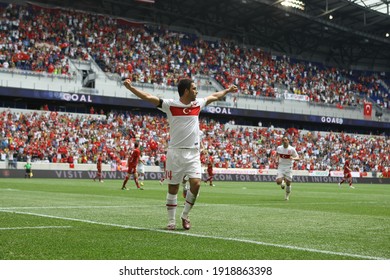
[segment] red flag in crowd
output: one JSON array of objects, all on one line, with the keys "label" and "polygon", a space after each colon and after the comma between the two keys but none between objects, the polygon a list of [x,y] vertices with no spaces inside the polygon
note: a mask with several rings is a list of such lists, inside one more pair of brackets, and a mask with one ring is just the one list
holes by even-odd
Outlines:
[{"label": "red flag in crowd", "polygon": [[372,113],[372,103],[370,102],[365,102],[364,105],[364,116],[367,117],[371,117]]}]

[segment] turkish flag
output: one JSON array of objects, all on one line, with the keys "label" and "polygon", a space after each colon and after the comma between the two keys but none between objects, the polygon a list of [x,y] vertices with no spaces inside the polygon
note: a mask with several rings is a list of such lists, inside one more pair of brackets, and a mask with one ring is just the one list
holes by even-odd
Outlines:
[{"label": "turkish flag", "polygon": [[364,105],[364,116],[367,117],[371,117],[372,115],[372,103],[370,102],[365,102]]}]

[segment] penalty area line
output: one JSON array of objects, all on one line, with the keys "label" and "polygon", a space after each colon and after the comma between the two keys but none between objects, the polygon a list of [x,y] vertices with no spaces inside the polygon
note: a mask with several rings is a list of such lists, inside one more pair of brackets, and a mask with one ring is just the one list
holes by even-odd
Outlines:
[{"label": "penalty area line", "polygon": [[101,222],[89,220],[49,215],[29,212],[17,211],[8,210],[0,209],[0,212],[5,212],[10,213],[27,215],[43,217],[55,219],[65,220],[107,226],[116,227],[126,229],[130,229],[145,230],[155,232],[174,234],[196,237],[201,238],[206,238],[220,240],[231,241],[245,243],[258,245],[274,247],[287,249],[303,251],[314,253],[318,253],[330,255],[336,255],[346,257],[350,257],[362,259],[367,260],[385,260],[385,258],[355,254],[315,249],[288,245],[270,243],[259,241],[244,239],[215,236],[195,234],[184,232],[174,231],[170,231],[162,229],[151,228],[147,228],[117,224]]}]

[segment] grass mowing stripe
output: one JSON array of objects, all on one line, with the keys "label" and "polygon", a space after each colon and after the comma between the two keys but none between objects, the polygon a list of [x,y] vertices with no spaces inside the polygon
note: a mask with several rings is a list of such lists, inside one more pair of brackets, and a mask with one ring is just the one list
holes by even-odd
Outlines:
[{"label": "grass mowing stripe", "polygon": [[337,252],[300,247],[288,245],[283,245],[251,240],[243,239],[212,236],[196,234],[186,233],[188,232],[171,231],[156,229],[139,227],[108,223],[88,220],[74,218],[70,218],[50,215],[27,212],[15,211],[0,209],[0,212],[12,213],[17,214],[37,216],[41,217],[73,221],[92,224],[107,226],[124,228],[125,229],[132,229],[152,231],[156,232],[189,236],[201,238],[206,238],[220,240],[248,243],[257,245],[268,246],[287,249],[303,251],[315,253],[320,253],[330,255],[334,255],[350,257],[365,259],[376,260],[383,260],[383,258],[376,257],[372,256],[367,256],[356,254],[345,253],[341,252]]},{"label": "grass mowing stripe", "polygon": [[71,228],[71,226],[35,226],[33,227],[20,227],[4,228],[0,228],[0,230],[15,230],[32,229],[44,229],[61,228]]}]

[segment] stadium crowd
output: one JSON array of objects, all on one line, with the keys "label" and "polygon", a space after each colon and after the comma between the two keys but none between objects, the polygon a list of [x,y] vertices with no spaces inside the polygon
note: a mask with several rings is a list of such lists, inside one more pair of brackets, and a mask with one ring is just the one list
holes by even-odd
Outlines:
[{"label": "stadium crowd", "polygon": [[[105,163],[119,163],[127,158],[129,152],[134,146],[135,141],[139,141],[143,159],[147,165],[159,165],[161,157],[165,151],[169,137],[167,121],[162,115],[123,113],[110,112],[107,116],[96,115],[61,114],[51,111],[12,112],[4,109],[0,114],[0,159],[5,160],[11,157],[20,161],[35,161],[58,162],[74,164],[95,163],[98,156],[102,153]],[[280,145],[282,136],[288,134],[292,144],[300,155],[301,160],[295,163],[294,169],[305,170],[330,170],[341,169],[345,159],[349,157],[353,170],[364,172],[374,171],[383,172],[390,167],[390,138],[385,136],[364,135],[328,132],[299,130],[292,128],[286,129],[270,127],[246,127],[234,125],[230,123],[223,124],[215,120],[200,118],[200,127],[204,135],[202,139],[203,145],[207,152],[214,157],[215,167],[226,168],[240,168],[273,169],[277,167],[275,153],[276,147]]]},{"label": "stadium crowd", "polygon": [[211,76],[223,86],[233,83],[239,86],[241,94],[258,96],[279,97],[281,93],[275,88],[280,86],[290,92],[308,97],[309,101],[326,103],[341,107],[361,104],[370,97],[375,99],[380,107],[389,108],[389,92],[379,74],[363,73],[328,67],[313,62],[295,61],[286,56],[273,55],[256,47],[245,47],[229,40],[207,41],[194,35],[166,30],[160,27],[134,25],[125,20],[67,9],[41,7],[36,4],[29,3],[25,6],[14,4],[0,4],[0,67],[72,76],[69,69],[69,59],[95,60],[104,71],[118,74],[123,78],[130,78],[134,81],[175,87],[179,78],[185,76],[191,77],[197,74]]}]

